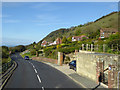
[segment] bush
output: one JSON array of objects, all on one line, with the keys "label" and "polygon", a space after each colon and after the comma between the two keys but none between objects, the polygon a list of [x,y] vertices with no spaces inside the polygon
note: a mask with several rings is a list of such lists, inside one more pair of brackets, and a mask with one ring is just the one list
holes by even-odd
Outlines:
[{"label": "bush", "polygon": [[57,51],[62,52],[66,54],[67,54],[71,53],[75,51],[75,49],[78,49],[78,47],[69,47],[65,48],[62,48]]},{"label": "bush", "polygon": [[44,49],[45,57],[48,57],[52,52],[52,48],[46,48]]},{"label": "bush", "polygon": [[30,52],[31,55],[36,55],[36,50],[35,49],[31,49]]},{"label": "bush", "polygon": [[9,50],[7,46],[2,46],[2,58],[8,58],[9,56]]}]

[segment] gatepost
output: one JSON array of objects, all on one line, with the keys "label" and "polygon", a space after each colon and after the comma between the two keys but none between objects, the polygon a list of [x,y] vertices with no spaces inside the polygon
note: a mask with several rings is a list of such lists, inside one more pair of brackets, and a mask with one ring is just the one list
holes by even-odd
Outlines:
[{"label": "gatepost", "polygon": [[63,53],[62,52],[58,52],[58,65],[62,66],[63,60]]}]

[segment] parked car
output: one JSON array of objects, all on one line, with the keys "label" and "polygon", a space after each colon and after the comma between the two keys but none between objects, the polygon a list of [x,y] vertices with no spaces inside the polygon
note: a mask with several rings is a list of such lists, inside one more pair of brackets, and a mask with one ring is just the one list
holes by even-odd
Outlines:
[{"label": "parked car", "polygon": [[24,58],[25,60],[29,60],[29,56],[25,56]]},{"label": "parked car", "polygon": [[69,63],[70,69],[72,69],[76,71],[76,60],[74,60]]}]

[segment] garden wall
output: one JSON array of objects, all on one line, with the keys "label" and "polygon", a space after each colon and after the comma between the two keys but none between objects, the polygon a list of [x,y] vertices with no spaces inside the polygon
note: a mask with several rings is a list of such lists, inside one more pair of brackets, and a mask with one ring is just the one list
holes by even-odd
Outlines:
[{"label": "garden wall", "polygon": [[56,64],[58,64],[58,60],[56,59],[47,58],[43,57],[32,57],[32,60],[35,60],[48,62]]},{"label": "garden wall", "polygon": [[107,85],[108,85],[109,88],[117,88],[117,81],[118,75],[118,71],[120,71],[120,56],[118,55],[107,54],[97,53],[83,52],[81,51],[77,53],[77,73],[81,75],[89,78],[95,81],[96,82],[98,82],[98,77],[101,71],[103,74],[103,80],[102,82]]}]

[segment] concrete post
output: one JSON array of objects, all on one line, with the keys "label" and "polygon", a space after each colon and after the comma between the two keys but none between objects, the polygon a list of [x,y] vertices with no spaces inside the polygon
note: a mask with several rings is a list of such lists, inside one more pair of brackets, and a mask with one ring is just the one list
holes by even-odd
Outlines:
[{"label": "concrete post", "polygon": [[75,50],[75,56],[77,54],[78,50]]},{"label": "concrete post", "polygon": [[63,60],[63,53],[62,52],[58,52],[58,65],[62,66]]},{"label": "concrete post", "polygon": [[91,44],[91,53],[93,50],[93,44]]},{"label": "concrete post", "polygon": [[84,50],[84,44],[82,44],[82,50]]}]

